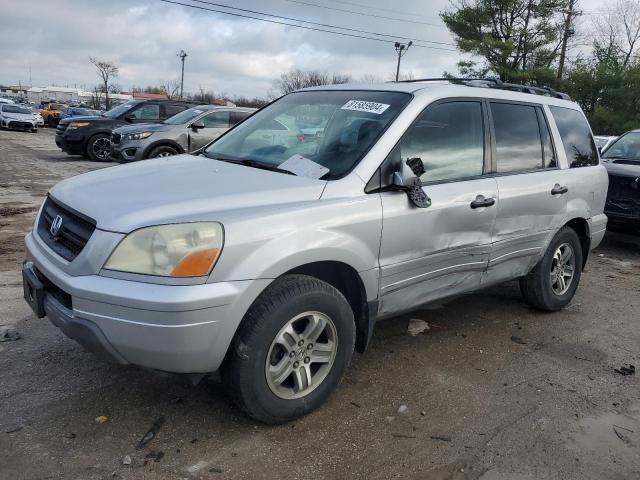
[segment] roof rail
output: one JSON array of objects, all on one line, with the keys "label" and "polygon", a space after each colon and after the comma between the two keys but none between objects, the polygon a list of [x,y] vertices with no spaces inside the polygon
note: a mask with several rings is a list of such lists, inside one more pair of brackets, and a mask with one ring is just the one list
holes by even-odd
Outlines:
[{"label": "roof rail", "polygon": [[492,88],[506,90],[517,91],[525,93],[544,95],[567,100],[572,99],[566,93],[558,92],[549,87],[537,87],[526,85],[504,82],[497,78],[469,78],[447,77],[439,78],[426,78],[402,80],[397,83],[407,83],[437,81],[448,81],[453,83],[457,82],[467,86],[475,87]]}]

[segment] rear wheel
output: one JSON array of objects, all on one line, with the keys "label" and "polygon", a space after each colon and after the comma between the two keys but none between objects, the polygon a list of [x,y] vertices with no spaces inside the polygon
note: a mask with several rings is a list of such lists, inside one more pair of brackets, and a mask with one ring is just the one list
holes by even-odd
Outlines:
[{"label": "rear wheel", "polygon": [[164,146],[159,146],[152,149],[147,158],[155,158],[172,156],[178,154],[178,151],[173,147],[166,145]]},{"label": "rear wheel", "polygon": [[544,256],[529,274],[520,280],[520,289],[526,301],[536,308],[547,311],[558,311],[571,301],[577,289],[581,277],[583,254],[579,238],[575,231],[569,227],[563,227],[554,237],[550,243]]},{"label": "rear wheel", "polygon": [[87,154],[89,158],[93,161],[108,161],[110,157],[110,140],[108,134],[97,134],[90,138],[87,144]]},{"label": "rear wheel", "polygon": [[56,124],[54,119],[51,115],[47,120],[47,125],[51,128],[56,128]]},{"label": "rear wheel", "polygon": [[354,350],[355,326],[353,313],[347,301],[339,291],[330,285],[313,277],[302,275],[290,275],[275,281],[256,301],[247,313],[238,331],[222,368],[223,380],[235,402],[251,417],[265,423],[278,424],[287,422],[309,413],[320,406],[337,386],[350,362]]}]

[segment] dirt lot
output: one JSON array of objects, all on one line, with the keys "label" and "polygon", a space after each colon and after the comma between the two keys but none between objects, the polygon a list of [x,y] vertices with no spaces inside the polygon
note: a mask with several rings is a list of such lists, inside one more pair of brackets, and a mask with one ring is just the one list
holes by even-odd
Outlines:
[{"label": "dirt lot", "polygon": [[[193,387],[176,377],[103,363],[63,335],[45,319],[37,320],[21,298],[19,268],[23,255],[22,237],[31,225],[36,209],[48,188],[60,179],[111,164],[96,164],[61,154],[54,144],[52,130],[43,130],[36,134],[0,131],[0,324],[20,332],[20,340],[0,343],[0,478],[140,479],[309,478],[538,480],[543,479],[640,479],[640,382],[638,376],[623,376],[613,371],[624,364],[640,364],[640,238],[610,234],[592,256],[574,302],[562,312],[547,315],[530,309],[522,302],[515,282],[414,313],[411,317],[427,320],[432,329],[414,337],[407,334],[408,316],[379,323],[369,353],[357,356],[343,384],[322,409],[293,424],[273,428],[254,423],[235,410],[214,380]],[[155,439],[144,449],[136,449],[137,442],[160,416],[166,419]],[[94,420],[105,415],[103,424]]]}]

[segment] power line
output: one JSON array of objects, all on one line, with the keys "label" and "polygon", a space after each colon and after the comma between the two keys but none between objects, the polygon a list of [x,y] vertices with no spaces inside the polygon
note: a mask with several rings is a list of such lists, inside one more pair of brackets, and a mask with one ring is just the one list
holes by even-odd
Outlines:
[{"label": "power line", "polygon": [[[184,3],[172,0],[158,0],[164,3],[179,5],[191,8],[218,13],[237,17],[256,20],[264,22],[282,25],[297,28],[334,34],[337,35],[349,37],[358,38],[386,43],[396,44],[393,40],[389,40],[348,33],[329,30],[284,22],[276,20],[271,20],[238,13],[230,12],[194,5]],[[438,50],[457,52],[457,50],[442,47],[414,44],[415,47]],[[336,29],[341,27],[332,27]]]},{"label": "power line", "polygon": [[426,18],[440,18],[432,15],[428,15],[420,14],[413,12],[401,12],[394,9],[384,8],[380,7],[376,7],[369,5],[341,0],[329,0],[335,3],[343,4],[348,5],[370,9],[382,11],[390,12],[402,15],[415,16]]},{"label": "power line", "polygon": [[289,17],[251,10],[203,0],[189,0],[192,2],[210,5],[248,13],[297,22],[305,23],[318,26],[338,29],[370,35],[380,36],[398,39],[410,40],[442,45],[456,46],[452,43],[428,40],[402,36],[386,34],[357,29],[310,21]]},{"label": "power line", "polygon": [[360,12],[352,10],[345,9],[312,3],[299,0],[284,0],[289,2],[318,8],[322,8],[332,10],[348,13],[359,15],[390,20],[424,25],[442,28],[446,28],[445,25],[426,22],[391,17],[369,13]]}]

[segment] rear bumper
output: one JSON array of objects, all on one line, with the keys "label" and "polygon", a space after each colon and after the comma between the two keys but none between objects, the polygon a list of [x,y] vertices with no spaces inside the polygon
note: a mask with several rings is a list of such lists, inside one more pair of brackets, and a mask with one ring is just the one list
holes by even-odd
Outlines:
[{"label": "rear bumper", "polygon": [[[103,358],[122,364],[133,364],[164,371],[179,373],[206,373],[216,371],[222,362],[235,332],[247,309],[263,289],[271,282],[267,279],[191,285],[160,285],[93,275],[70,276],[55,265],[41,251],[31,232],[26,238],[27,256],[45,285],[52,284],[49,291],[45,288],[45,312],[51,322],[68,336]],[[66,306],[59,300],[60,295],[54,295],[57,289],[70,299]]]}]

